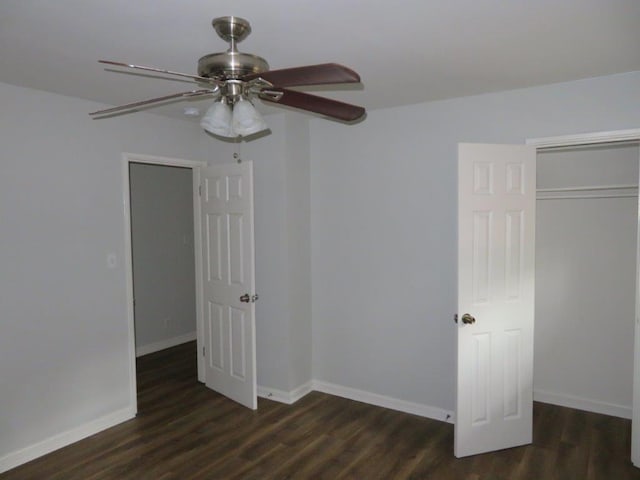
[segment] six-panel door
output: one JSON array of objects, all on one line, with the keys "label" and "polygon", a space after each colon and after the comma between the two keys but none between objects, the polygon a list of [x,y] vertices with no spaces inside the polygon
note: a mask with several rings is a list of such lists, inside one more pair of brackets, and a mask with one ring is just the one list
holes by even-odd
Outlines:
[{"label": "six-panel door", "polygon": [[535,147],[515,145],[459,144],[458,197],[458,315],[469,313],[477,320],[473,324],[457,323],[457,402],[454,453],[459,457],[531,443],[532,433],[532,405],[535,221]]},{"label": "six-panel door", "polygon": [[255,344],[255,301],[254,260],[252,162],[238,164],[218,165],[202,169],[201,202],[204,268],[203,273],[203,292],[205,362],[205,381],[207,386],[252,409],[257,408]]}]

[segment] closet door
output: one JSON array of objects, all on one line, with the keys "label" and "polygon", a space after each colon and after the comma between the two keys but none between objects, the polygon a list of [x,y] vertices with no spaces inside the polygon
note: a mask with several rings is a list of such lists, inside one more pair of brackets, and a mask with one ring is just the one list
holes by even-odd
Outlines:
[{"label": "closet door", "polygon": [[533,358],[535,202],[535,172],[536,152],[534,147],[509,145],[460,144],[458,178],[458,261],[457,400],[454,454],[461,457],[530,443],[532,438],[532,402]]}]

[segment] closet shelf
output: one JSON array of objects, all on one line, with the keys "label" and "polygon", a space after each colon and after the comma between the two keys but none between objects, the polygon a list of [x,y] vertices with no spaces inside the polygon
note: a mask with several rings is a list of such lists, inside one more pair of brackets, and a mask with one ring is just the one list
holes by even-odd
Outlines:
[{"label": "closet shelf", "polygon": [[638,198],[638,185],[630,184],[618,184],[616,185],[580,186],[572,187],[541,188],[536,190],[537,194],[537,200],[553,200],[576,199],[590,199],[613,198]]},{"label": "closet shelf", "polygon": [[617,184],[613,185],[607,185],[587,186],[565,187],[540,188],[535,191],[540,192],[548,192],[552,193],[559,192],[590,191],[613,190],[638,189],[638,185],[634,184]]}]

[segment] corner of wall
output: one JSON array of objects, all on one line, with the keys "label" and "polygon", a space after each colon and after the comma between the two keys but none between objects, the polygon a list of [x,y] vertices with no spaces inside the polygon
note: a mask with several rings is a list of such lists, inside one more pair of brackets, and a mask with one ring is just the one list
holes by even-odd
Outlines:
[{"label": "corner of wall", "polygon": [[311,289],[311,245],[310,222],[310,153],[309,120],[307,116],[295,113],[287,113],[285,117],[285,159],[287,226],[288,279],[289,295],[290,364],[289,387],[296,388],[300,385],[308,384],[312,378],[312,346]]}]

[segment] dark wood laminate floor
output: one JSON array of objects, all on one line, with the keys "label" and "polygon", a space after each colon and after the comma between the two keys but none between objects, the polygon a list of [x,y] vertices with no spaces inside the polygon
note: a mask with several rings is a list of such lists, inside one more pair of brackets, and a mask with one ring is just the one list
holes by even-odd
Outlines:
[{"label": "dark wood laminate floor", "polygon": [[190,343],[140,358],[138,364],[139,413],[137,418],[52,453],[0,475],[2,480],[43,479],[52,480],[287,479],[294,478],[325,479],[542,480],[613,480],[640,479],[640,470],[633,467],[629,459],[631,421],[538,403],[534,404],[534,441],[532,445],[463,459],[452,457],[453,425],[313,392],[291,406],[260,399],[258,411],[250,411],[197,383],[195,343]]}]

